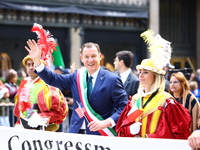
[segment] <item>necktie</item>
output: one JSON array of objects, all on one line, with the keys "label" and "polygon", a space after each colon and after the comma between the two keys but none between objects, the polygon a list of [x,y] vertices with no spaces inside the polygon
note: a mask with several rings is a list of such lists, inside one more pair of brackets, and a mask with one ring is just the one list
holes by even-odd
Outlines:
[{"label": "necktie", "polygon": [[87,93],[88,99],[92,90],[92,78],[94,77],[90,76],[88,77],[87,88]]}]

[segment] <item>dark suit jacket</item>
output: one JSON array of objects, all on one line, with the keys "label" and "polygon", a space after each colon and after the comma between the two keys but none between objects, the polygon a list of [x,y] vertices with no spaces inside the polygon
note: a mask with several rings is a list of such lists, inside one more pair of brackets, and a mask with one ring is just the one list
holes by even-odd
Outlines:
[{"label": "dark suit jacket", "polygon": [[139,81],[138,77],[131,72],[130,73],[127,78],[124,84],[125,91],[126,91],[128,96],[132,96],[137,93],[137,90],[139,86]]},{"label": "dark suit jacket", "polygon": [[[102,118],[106,119],[110,117],[111,118],[115,121],[115,124],[117,122],[120,115],[123,109],[127,103],[128,98],[121,81],[120,77],[119,77],[111,72],[105,70],[101,67],[99,72],[94,86],[89,98],[89,102],[94,111],[101,115]],[[77,86],[76,80],[77,74],[77,69],[74,73],[70,74],[55,74],[45,67],[45,69],[37,74],[48,84],[57,87],[62,90],[68,90],[72,91],[73,98],[74,100],[73,108],[74,110],[79,107],[78,106],[76,102],[77,100],[80,104],[80,99]],[[85,117],[84,117],[80,119],[76,112],[75,111],[73,111],[70,123],[69,132],[70,133],[78,133]],[[91,132],[87,127],[87,121],[85,121],[86,123],[86,130],[87,134],[94,134],[99,135],[99,133],[97,132]]]}]

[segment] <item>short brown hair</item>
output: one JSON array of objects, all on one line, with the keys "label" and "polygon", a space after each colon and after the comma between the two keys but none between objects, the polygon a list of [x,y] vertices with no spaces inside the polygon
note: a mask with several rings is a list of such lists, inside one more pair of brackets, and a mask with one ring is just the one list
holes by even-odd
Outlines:
[{"label": "short brown hair", "polygon": [[88,43],[83,44],[80,50],[81,55],[83,51],[83,50],[85,47],[90,48],[93,46],[95,46],[97,49],[99,53],[101,53],[99,45],[95,43],[91,42],[86,42]]},{"label": "short brown hair", "polygon": [[118,57],[119,61],[122,60],[123,60],[126,67],[131,68],[133,63],[133,58],[134,56],[132,52],[127,50],[122,50],[124,51],[120,51],[116,53],[116,57]]}]

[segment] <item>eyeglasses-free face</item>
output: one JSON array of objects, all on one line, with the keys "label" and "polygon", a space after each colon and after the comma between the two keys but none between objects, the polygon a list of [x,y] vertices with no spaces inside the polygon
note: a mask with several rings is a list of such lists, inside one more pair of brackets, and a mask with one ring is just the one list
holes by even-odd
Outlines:
[{"label": "eyeglasses-free face", "polygon": [[140,85],[146,87],[144,88],[148,87],[150,89],[153,84],[155,80],[155,77],[152,71],[147,70],[143,69],[139,70],[139,77]]}]

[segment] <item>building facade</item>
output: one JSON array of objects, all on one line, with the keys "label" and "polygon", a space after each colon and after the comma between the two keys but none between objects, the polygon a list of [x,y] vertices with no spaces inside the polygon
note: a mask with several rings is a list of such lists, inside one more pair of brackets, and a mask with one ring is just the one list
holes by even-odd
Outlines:
[{"label": "building facade", "polygon": [[24,47],[26,44],[27,39],[33,38],[36,39],[36,34],[30,32],[31,28],[35,22],[41,24],[45,29],[49,30],[58,41],[65,63],[68,68],[72,62],[76,62],[76,68],[80,67],[81,64],[79,58],[79,50],[82,44],[89,41],[98,43],[99,44],[105,59],[104,62],[108,62],[112,64],[115,57],[115,53],[120,50],[127,49],[133,52],[138,58],[143,57],[145,49],[142,44],[142,40],[139,38],[139,34],[143,31],[147,29],[148,21],[148,1],[146,0],[141,1],[133,0],[110,1],[98,0],[47,0],[42,1],[36,0],[19,0],[17,1],[5,0],[0,2],[0,51],[8,53],[10,55],[12,63],[14,69],[18,69],[20,66],[20,62],[27,53]]},{"label": "building facade", "polygon": [[[198,7],[200,2],[196,0],[192,1],[188,0],[108,0],[30,0],[2,0],[0,3],[0,53],[5,52],[10,56],[12,67],[17,70],[21,67],[21,61],[24,56],[27,55],[27,51],[24,49],[27,39],[36,39],[35,33],[31,33],[31,28],[35,22],[42,25],[45,29],[49,30],[58,41],[66,67],[69,67],[71,63],[76,62],[76,68],[80,68],[81,64],[79,57],[79,50],[82,44],[89,41],[98,43],[104,56],[103,65],[107,63],[113,64],[113,60],[115,57],[115,53],[121,50],[129,50],[133,52],[135,57],[135,65],[137,65],[142,59],[147,57],[148,53],[146,49],[146,45],[140,37],[140,33],[149,28],[162,35],[162,37],[172,42],[173,51],[172,56],[172,63],[178,68],[191,67],[195,68],[200,67],[196,60],[199,60],[200,46],[197,41],[199,38],[198,20],[199,16]],[[2,66],[2,60],[0,64]]]},{"label": "building facade", "polygon": [[199,1],[193,0],[194,1],[186,0],[160,0],[160,34],[167,39],[172,42],[172,46],[173,50],[171,63],[175,65],[177,69],[178,68],[191,68],[195,70],[195,69],[200,67],[200,65],[198,61],[199,59],[199,54],[198,37],[198,24],[197,26],[199,16],[197,11],[199,7]]}]

